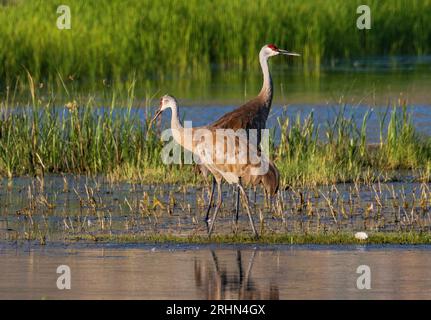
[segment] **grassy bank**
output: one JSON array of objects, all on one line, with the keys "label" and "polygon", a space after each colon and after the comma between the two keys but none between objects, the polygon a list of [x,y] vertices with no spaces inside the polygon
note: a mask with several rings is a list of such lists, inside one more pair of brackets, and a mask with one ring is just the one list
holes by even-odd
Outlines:
[{"label": "grassy bank", "polygon": [[[66,237],[64,241],[73,242],[121,243],[169,244],[269,244],[273,245],[275,244],[300,245],[304,244],[331,245],[380,244],[398,244],[402,245],[411,244],[415,245],[424,244],[431,244],[431,235],[428,233],[410,232],[377,232],[369,235],[368,240],[359,240],[355,238],[353,233],[316,233],[310,234],[298,233],[266,234],[256,239],[251,236],[246,234],[230,235],[216,235],[209,238],[206,236],[186,236],[163,234],[155,235],[131,234],[105,234],[91,235],[85,234]],[[34,239],[24,239],[27,240],[40,240],[36,238]],[[14,239],[17,240],[25,240],[23,239]]]},{"label": "grassy bank", "polygon": [[[125,179],[147,183],[195,183],[200,179],[192,165],[166,165],[162,163],[160,153],[163,147],[157,127],[148,128],[149,110],[132,108],[134,97],[134,82],[130,83],[124,98],[127,102],[126,108],[115,108],[119,94],[114,92],[109,106],[102,107],[92,98],[72,100],[64,107],[57,107],[55,96],[41,100],[36,96],[33,81],[29,76],[31,100],[26,107],[15,107],[10,97],[0,103],[0,175],[9,177],[30,174],[67,173],[109,176],[113,181]],[[280,116],[278,120],[281,139],[276,145],[272,142],[271,154],[281,173],[282,185],[311,185],[355,181],[371,181],[391,176],[393,170],[416,170],[420,181],[429,181],[431,170],[431,138],[422,136],[417,133],[404,104],[390,108],[380,119],[380,143],[369,146],[366,131],[367,123],[371,110],[364,117],[360,128],[352,118],[347,116],[344,107],[340,106],[337,116],[326,124],[316,123],[312,113],[303,121]]]},{"label": "grassy bank", "polygon": [[[264,43],[274,42],[280,46],[300,52],[303,58],[293,62],[305,65],[305,70],[319,68],[322,61],[362,56],[411,54],[416,55],[430,54],[431,44],[431,0],[378,0],[358,1],[330,0],[326,1],[308,0],[285,1],[281,0],[237,1],[163,0],[155,1],[127,0],[101,0],[95,1],[71,0],[67,2],[71,10],[72,26],[71,30],[59,30],[56,26],[58,1],[50,0],[25,1],[17,0],[0,1],[0,59],[2,66],[0,73],[1,85],[14,83],[17,75],[28,69],[37,81],[49,82],[58,80],[57,75],[78,80],[120,78],[135,74],[142,80],[150,76],[159,77],[176,74],[198,74],[210,72],[210,66],[216,64],[226,68],[246,69],[252,66],[257,68],[256,53]],[[362,4],[369,4],[372,16],[372,30],[361,31],[356,28],[357,7]]]}]

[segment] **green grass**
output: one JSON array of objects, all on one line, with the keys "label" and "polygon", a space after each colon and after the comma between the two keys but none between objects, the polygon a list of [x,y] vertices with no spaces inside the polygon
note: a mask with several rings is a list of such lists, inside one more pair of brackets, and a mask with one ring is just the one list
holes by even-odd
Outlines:
[{"label": "green grass", "polygon": [[370,233],[368,240],[359,240],[354,238],[354,234],[342,232],[338,233],[332,232],[327,233],[314,233],[310,234],[296,233],[266,234],[256,239],[251,236],[246,234],[230,235],[215,235],[210,238],[203,236],[183,236],[164,234],[151,235],[137,234],[133,235],[127,234],[105,234],[73,236],[69,237],[67,241],[80,241],[129,243],[180,244],[259,244],[313,244],[330,245],[341,244],[345,245],[352,244],[431,244],[431,234],[427,233],[413,232],[382,232]]},{"label": "green grass", "polygon": [[282,174],[283,184],[294,185],[300,183],[305,184],[328,184],[340,182],[373,181],[381,174],[390,178],[391,173],[401,170],[419,170],[422,181],[429,181],[431,165],[431,138],[422,136],[417,133],[410,116],[407,112],[407,108],[405,104],[399,106],[395,106],[383,116],[389,118],[386,127],[382,118],[380,137],[380,143],[376,145],[371,145],[367,143],[366,129],[370,111],[365,114],[361,127],[358,128],[353,118],[345,116],[345,107],[341,106],[339,113],[332,121],[324,125],[324,136],[319,138],[319,131],[312,112],[302,124],[299,117],[292,122],[289,118],[279,119],[279,125],[282,133],[280,145],[274,150],[274,156],[278,167]]},{"label": "green grass", "polygon": [[[367,244],[382,245],[412,245],[431,244],[431,234],[428,232],[413,232],[370,232],[367,240],[359,240],[354,237],[354,232],[298,233],[269,233],[262,235],[257,239],[249,234],[232,234],[214,235],[210,238],[204,235],[182,235],[165,233],[161,234],[147,234],[143,233],[131,234],[123,234],[103,233],[91,234],[87,233],[70,235],[65,235],[61,240],[70,243],[76,242],[93,243],[115,243],[124,244],[129,243],[156,244],[217,244],[224,245],[235,244],[288,245],[363,245]],[[8,239],[11,241],[35,241],[44,246],[47,242],[46,238],[41,239],[34,235],[31,237],[17,235]],[[50,244],[60,240],[50,240]]]},{"label": "green grass", "polygon": [[[159,154],[162,148],[160,141],[154,130],[148,130],[148,119],[144,120],[132,112],[132,107],[134,96],[134,82],[130,82],[125,99],[127,108],[114,109],[118,97],[116,92],[112,93],[111,104],[103,108],[98,105],[91,96],[80,104],[73,99],[63,108],[55,107],[55,100],[53,96],[43,101],[39,100],[35,95],[33,79],[29,76],[30,88],[32,99],[26,107],[11,107],[8,98],[0,104],[0,175],[11,177],[15,175],[56,173],[97,174],[103,173],[114,178],[118,177],[144,179],[150,182],[154,179],[170,181],[169,176],[190,177],[190,175],[179,174],[180,168],[176,167],[168,168],[162,164]],[[150,112],[146,108],[143,112]]]},{"label": "green grass", "polygon": [[[94,1],[72,0],[67,1],[72,13],[72,30],[58,30],[56,26],[58,1],[50,0],[25,1],[21,0],[2,0],[0,4],[0,86],[11,85],[16,81],[17,75],[24,74],[24,68],[28,69],[38,82],[52,83],[58,81],[58,73],[66,80],[70,76],[81,82],[106,79],[123,79],[135,74],[141,82],[151,77],[161,78],[178,74],[197,75],[211,73],[211,65],[216,64],[224,68],[247,69],[252,66],[257,68],[256,53],[263,44],[273,42],[283,47],[300,52],[303,57],[293,62],[304,65],[304,70],[319,68],[322,61],[331,61],[335,59],[379,55],[399,55],[403,54],[420,55],[429,54],[431,47],[431,0],[326,0],[261,0],[257,1],[235,0],[204,1],[200,0],[101,0]],[[361,31],[356,28],[356,8],[362,4],[369,4],[372,16],[372,30]]]}]

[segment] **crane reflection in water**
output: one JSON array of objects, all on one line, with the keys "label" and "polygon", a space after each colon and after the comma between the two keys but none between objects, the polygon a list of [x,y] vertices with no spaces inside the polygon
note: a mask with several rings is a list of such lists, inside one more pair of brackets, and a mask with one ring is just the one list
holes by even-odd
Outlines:
[{"label": "crane reflection in water", "polygon": [[[278,286],[274,283],[270,283],[268,287],[262,288],[253,281],[252,272],[254,260],[255,260],[256,250],[253,250],[247,260],[240,249],[236,251],[236,263],[231,263],[231,261],[220,260],[215,250],[211,250],[211,257],[205,261],[195,258],[194,265],[195,284],[200,293],[203,298],[211,300],[234,299],[264,299],[279,300],[279,291]],[[233,265],[237,267],[233,269],[228,267]]]}]

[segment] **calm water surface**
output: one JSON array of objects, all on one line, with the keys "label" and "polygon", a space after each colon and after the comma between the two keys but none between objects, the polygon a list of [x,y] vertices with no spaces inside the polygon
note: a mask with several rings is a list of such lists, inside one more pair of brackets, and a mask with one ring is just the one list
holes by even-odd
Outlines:
[{"label": "calm water surface", "polygon": [[[133,246],[62,246],[32,247],[27,244],[16,245],[2,243],[0,247],[0,299],[71,299],[229,299],[410,299],[431,299],[431,246],[350,247],[344,246],[277,246],[273,247],[229,246],[156,246],[147,245]],[[57,277],[56,270],[58,266],[66,264],[71,268],[72,290],[58,290],[56,286]],[[357,275],[356,270],[359,265],[368,265],[371,270],[371,290],[358,290],[356,286]]]},{"label": "calm water surface", "polygon": [[[370,57],[365,59],[335,60],[331,63],[323,64],[319,71],[290,64],[292,60],[279,57],[271,59],[270,65],[274,86],[274,100],[276,104],[297,104],[322,105],[335,103],[342,100],[349,104],[384,105],[401,97],[408,99],[413,105],[430,105],[431,97],[431,56],[416,57],[406,56],[397,56],[393,57]],[[262,77],[257,58],[255,64],[249,70],[225,69],[215,66],[212,73],[198,78],[186,76],[178,78],[167,74],[163,80],[149,79],[146,84],[137,83],[137,96],[145,96],[151,93],[157,97],[166,93],[174,94],[186,105],[202,106],[211,105],[237,105],[255,96],[260,90],[262,83]]]}]

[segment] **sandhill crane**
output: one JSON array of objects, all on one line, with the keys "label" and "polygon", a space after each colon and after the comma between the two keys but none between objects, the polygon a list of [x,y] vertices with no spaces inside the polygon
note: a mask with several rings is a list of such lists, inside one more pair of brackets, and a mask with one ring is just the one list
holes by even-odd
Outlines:
[{"label": "sandhill crane", "polygon": [[[175,98],[166,94],[160,101],[160,106],[154,117],[151,121],[152,122],[165,110],[171,108],[171,127],[174,140],[188,150],[197,156],[203,166],[212,173],[216,181],[218,193],[217,203],[208,232],[209,237],[211,235],[217,215],[222,203],[222,196],[221,185],[222,179],[226,180],[229,184],[236,184],[243,197],[247,211],[248,218],[254,235],[258,236],[253,220],[248,202],[248,198],[242,184],[243,179],[247,182],[254,183],[265,180],[266,184],[273,187],[269,188],[269,192],[276,193],[278,185],[278,172],[274,164],[262,153],[253,145],[248,143],[246,131],[240,132],[229,132],[234,134],[223,135],[223,139],[219,139],[219,130],[211,126],[184,129],[180,122],[177,102]],[[276,176],[276,183],[269,182],[274,175]],[[220,162],[220,151],[224,160]]]},{"label": "sandhill crane", "polygon": [[[299,56],[299,54],[282,49],[277,48],[274,44],[268,44],[261,48],[259,55],[259,60],[263,75],[263,84],[259,95],[233,111],[226,114],[209,126],[213,128],[240,130],[241,129],[257,129],[257,146],[260,146],[261,136],[261,130],[266,128],[266,123],[272,102],[273,92],[273,85],[268,63],[268,58],[279,55]],[[216,179],[213,178],[209,202],[205,219],[207,222],[212,202],[216,183]],[[252,180],[249,182],[255,186],[261,182],[266,190],[279,188],[270,185],[266,186],[265,182],[275,181],[274,179],[268,180],[263,179]],[[203,175],[205,176],[209,173],[206,168],[202,166],[200,168]],[[239,204],[239,192],[237,192],[237,198],[236,203]],[[273,172],[273,176],[278,176],[278,172]],[[236,207],[236,217],[238,217],[238,207]],[[272,171],[276,171],[275,166]]]}]

